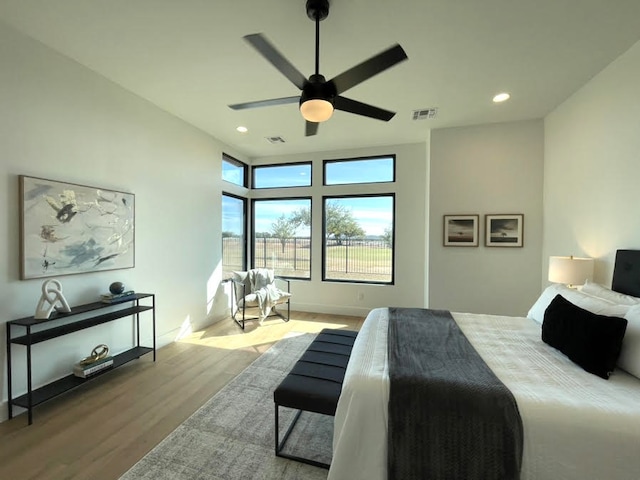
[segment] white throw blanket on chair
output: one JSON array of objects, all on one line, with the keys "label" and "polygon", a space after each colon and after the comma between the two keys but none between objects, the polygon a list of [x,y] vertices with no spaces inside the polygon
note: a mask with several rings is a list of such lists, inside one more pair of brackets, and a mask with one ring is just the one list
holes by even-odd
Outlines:
[{"label": "white throw blanket on chair", "polygon": [[260,320],[262,320],[270,314],[272,308],[280,302],[281,300],[290,296],[288,292],[281,291],[274,283],[274,271],[269,269],[260,268],[253,269],[248,272],[251,289],[251,293],[255,293],[256,295],[260,311]]}]

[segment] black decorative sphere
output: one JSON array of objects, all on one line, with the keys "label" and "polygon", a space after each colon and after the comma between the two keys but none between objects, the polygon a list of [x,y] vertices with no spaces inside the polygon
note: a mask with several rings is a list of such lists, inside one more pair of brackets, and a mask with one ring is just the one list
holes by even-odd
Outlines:
[{"label": "black decorative sphere", "polygon": [[115,295],[115,294],[119,294],[123,293],[125,289],[125,285],[121,282],[113,282],[109,287],[110,292]]}]

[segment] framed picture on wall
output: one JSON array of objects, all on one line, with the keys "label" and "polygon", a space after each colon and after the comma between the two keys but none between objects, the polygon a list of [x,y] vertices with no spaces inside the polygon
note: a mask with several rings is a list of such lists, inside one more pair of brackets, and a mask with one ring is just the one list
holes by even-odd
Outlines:
[{"label": "framed picture on wall", "polygon": [[523,247],[523,228],[524,214],[494,214],[492,215],[485,215],[485,246],[490,247]]},{"label": "framed picture on wall", "polygon": [[443,238],[443,246],[449,246],[478,247],[479,234],[479,215],[444,215]]},{"label": "framed picture on wall", "polygon": [[19,179],[20,205],[20,279],[29,279],[134,267],[134,249],[135,194],[112,190],[20,175]]}]

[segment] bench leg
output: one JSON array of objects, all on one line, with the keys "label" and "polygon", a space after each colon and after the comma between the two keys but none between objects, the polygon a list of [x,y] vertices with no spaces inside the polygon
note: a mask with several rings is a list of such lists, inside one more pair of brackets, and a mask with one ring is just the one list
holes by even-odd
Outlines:
[{"label": "bench leg", "polygon": [[276,456],[293,460],[329,470],[330,464],[289,454],[282,452],[286,442],[301,414],[303,410],[298,410],[294,418],[283,437],[282,441],[279,440],[279,405],[275,402],[275,454]]}]

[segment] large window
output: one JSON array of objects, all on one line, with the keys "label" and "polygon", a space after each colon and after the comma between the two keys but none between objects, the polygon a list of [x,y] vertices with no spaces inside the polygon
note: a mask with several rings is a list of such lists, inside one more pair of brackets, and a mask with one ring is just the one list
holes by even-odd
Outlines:
[{"label": "large window", "polygon": [[246,199],[229,194],[223,192],[222,199],[222,262],[223,278],[227,278],[231,276],[231,272],[236,271],[242,271],[246,270],[246,209],[247,203]]},{"label": "large window", "polygon": [[277,275],[292,278],[311,279],[310,263],[311,241],[310,235],[311,203],[311,198],[289,198],[285,199],[257,199],[252,201],[253,221],[253,268],[272,268]]},{"label": "large window", "polygon": [[294,187],[302,187],[311,186],[311,162],[297,163],[277,165],[254,166],[252,169],[253,180],[252,185],[254,189],[271,188]]},{"label": "large window", "polygon": [[248,167],[243,163],[223,153],[222,164],[222,179],[226,181],[246,188],[248,181]]},{"label": "large window", "polygon": [[323,197],[323,280],[353,282],[394,284],[394,210],[395,198],[394,194]]},{"label": "large window", "polygon": [[337,160],[324,160],[324,185],[337,185],[367,183],[383,183],[395,181],[395,155],[387,156]]}]

